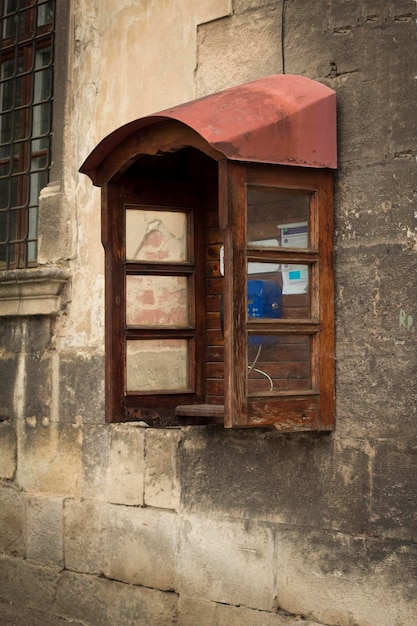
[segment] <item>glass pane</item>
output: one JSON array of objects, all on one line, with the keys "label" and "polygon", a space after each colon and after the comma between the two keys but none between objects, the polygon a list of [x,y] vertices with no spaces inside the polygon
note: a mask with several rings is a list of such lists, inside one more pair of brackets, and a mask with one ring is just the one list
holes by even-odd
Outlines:
[{"label": "glass pane", "polygon": [[28,226],[28,237],[29,239],[33,239],[37,237],[37,207],[30,207],[28,210],[29,221]]},{"label": "glass pane", "polygon": [[6,179],[1,179],[0,182],[0,209],[4,209],[9,207],[9,202],[10,180]]},{"label": "glass pane", "polygon": [[13,173],[24,173],[26,169],[25,162],[24,164],[25,158],[25,151],[26,143],[21,142],[13,145]]},{"label": "glass pane", "polygon": [[15,11],[18,9],[19,1],[20,0],[4,0],[4,14],[6,15]]},{"label": "glass pane", "polygon": [[188,286],[186,277],[172,276],[126,276],[126,325],[173,327],[185,327],[189,325],[188,308]]},{"label": "glass pane", "polygon": [[27,261],[28,263],[32,263],[36,262],[37,258],[37,243],[38,242],[34,241],[33,242],[29,242],[27,245]]},{"label": "glass pane", "polygon": [[8,239],[8,217],[6,212],[4,211],[0,211],[0,243],[6,243]]},{"label": "glass pane", "polygon": [[2,80],[9,78],[13,76],[15,71],[15,58],[14,56],[9,59],[8,59],[1,63],[1,67],[0,74]]},{"label": "glass pane", "polygon": [[247,228],[248,246],[278,248],[276,247],[309,248],[309,211],[310,195],[266,188],[248,187]]},{"label": "glass pane", "polygon": [[10,175],[11,160],[0,160],[0,177],[4,177]]},{"label": "glass pane", "polygon": [[262,334],[264,335],[248,335],[248,394],[257,394],[295,390],[311,390],[311,337],[298,335],[283,335],[279,336]]},{"label": "glass pane", "polygon": [[12,80],[8,80],[1,84],[1,108],[2,112],[12,109],[14,101],[14,83],[13,78]]},{"label": "glass pane", "polygon": [[289,319],[307,319],[311,318],[309,266],[305,265],[298,265],[278,264],[259,262],[254,263],[248,262],[247,298],[248,310],[248,319]]},{"label": "glass pane", "polygon": [[27,139],[30,134],[30,127],[27,121],[30,117],[30,107],[23,107],[19,110],[14,112],[14,117],[13,132],[15,140],[23,139]]},{"label": "glass pane", "polygon": [[41,189],[47,185],[48,179],[48,171],[36,172],[38,173],[31,174],[30,179],[30,202],[29,200],[30,205],[37,205],[39,201],[39,196]]},{"label": "glass pane", "polygon": [[16,15],[12,15],[12,16],[5,18],[3,24],[3,38],[7,38],[15,35],[16,34],[17,26],[17,17]]},{"label": "glass pane", "polygon": [[188,260],[187,225],[187,213],[177,211],[159,211],[148,209],[126,209],[126,259],[132,261],[175,262],[182,262]]},{"label": "glass pane", "polygon": [[3,269],[7,259],[7,248],[4,244],[3,246],[0,242],[0,268]]},{"label": "glass pane", "polygon": [[127,391],[149,392],[162,391],[187,391],[189,386],[188,373],[188,341],[183,339],[175,340],[162,340],[151,340],[127,341],[127,372],[126,381]]},{"label": "glass pane", "polygon": [[[22,11],[19,15],[19,34],[23,34],[29,29],[30,21],[29,19],[28,21],[28,11]],[[33,33],[29,33],[30,37]]]},{"label": "glass pane", "polygon": [[39,137],[48,133],[50,129],[50,103],[39,105],[33,107],[32,135],[35,137]]},{"label": "glass pane", "polygon": [[10,142],[12,138],[12,113],[7,113],[9,114],[4,114],[0,115],[0,141],[2,144]]},{"label": "glass pane", "polygon": [[31,84],[31,77],[24,76],[20,76],[15,79],[15,101],[14,105],[16,109],[17,108],[30,103],[31,95],[31,89],[24,88]]},{"label": "glass pane", "polygon": [[26,176],[14,176],[9,179],[10,181],[10,206],[13,207],[22,206],[26,204],[27,198],[27,193]]},{"label": "glass pane", "polygon": [[46,100],[51,97],[52,79],[52,70],[49,68],[36,72],[34,76],[34,87],[33,102],[38,103]]},{"label": "glass pane", "polygon": [[43,170],[47,168],[48,164],[48,157],[47,153],[44,153],[38,156],[32,156],[31,161],[31,171]]},{"label": "glass pane", "polygon": [[17,254],[17,246],[15,245],[9,244],[7,247],[6,257],[6,261],[9,266],[13,266],[16,262]]},{"label": "glass pane", "polygon": [[39,69],[47,66],[51,63],[52,59],[52,50],[50,46],[42,48],[36,51],[35,60],[35,69]]},{"label": "glass pane", "polygon": [[14,241],[18,240],[17,227],[18,220],[19,216],[17,211],[10,211],[9,216],[9,239],[10,241]]},{"label": "glass pane", "polygon": [[53,23],[53,4],[52,0],[51,0],[39,6],[38,9],[37,26],[40,27],[49,24]]},{"label": "glass pane", "polygon": [[48,137],[44,137],[42,138],[33,140],[32,143],[32,154],[41,151],[48,150],[49,146],[49,139]]}]

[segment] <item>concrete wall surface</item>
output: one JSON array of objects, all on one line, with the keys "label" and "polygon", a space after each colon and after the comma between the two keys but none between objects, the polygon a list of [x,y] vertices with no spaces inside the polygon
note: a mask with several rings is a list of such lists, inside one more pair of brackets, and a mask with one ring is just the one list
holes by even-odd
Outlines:
[{"label": "concrete wall surface", "polygon": [[[40,268],[50,281],[63,280],[58,310],[42,315],[30,299],[22,314],[0,316],[0,601],[44,611],[91,626],[195,626],[415,626],[417,622],[417,353],[416,349],[417,233],[417,8],[414,0],[136,0],[72,0],[68,3],[65,104],[61,126],[62,172],[40,196]],[[77,169],[103,136],[132,119],[231,86],[282,71],[314,78],[337,91],[339,167],[335,175],[336,430],[331,434],[284,435],[266,430],[232,431],[202,425],[152,430],[134,423],[106,424],[104,420],[104,257],[100,237],[100,193]]]}]

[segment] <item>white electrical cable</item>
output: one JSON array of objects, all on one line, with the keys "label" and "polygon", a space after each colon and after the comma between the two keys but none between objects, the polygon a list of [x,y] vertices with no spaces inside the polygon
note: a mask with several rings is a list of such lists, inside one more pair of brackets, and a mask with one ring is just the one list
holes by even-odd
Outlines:
[{"label": "white electrical cable", "polygon": [[259,358],[261,351],[262,348],[262,344],[259,344],[258,350],[254,360],[252,364],[248,366],[249,370],[248,373],[248,377],[252,371],[253,371],[257,372],[263,375],[269,380],[270,386],[270,391],[272,391],[274,387],[272,378],[265,372],[262,370],[255,368],[255,366]]}]

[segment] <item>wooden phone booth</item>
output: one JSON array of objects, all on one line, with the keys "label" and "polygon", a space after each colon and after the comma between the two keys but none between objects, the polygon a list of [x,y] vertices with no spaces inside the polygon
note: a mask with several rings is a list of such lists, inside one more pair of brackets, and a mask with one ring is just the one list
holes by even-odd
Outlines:
[{"label": "wooden phone booth", "polygon": [[274,427],[283,431],[333,429],[334,419],[334,362],[332,238],[332,171],[336,166],[335,92],[321,84],[301,76],[274,75],[131,122],[109,135],[94,149],[81,168],[102,191],[102,239],[105,250],[106,316],[106,420],[111,421],[141,420],[155,426],[196,423],[215,423],[230,427]]}]

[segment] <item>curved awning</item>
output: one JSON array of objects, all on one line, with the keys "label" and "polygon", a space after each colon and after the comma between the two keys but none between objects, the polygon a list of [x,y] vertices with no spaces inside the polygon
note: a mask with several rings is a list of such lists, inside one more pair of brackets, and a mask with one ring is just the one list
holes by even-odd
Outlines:
[{"label": "curved awning", "polygon": [[197,133],[222,158],[239,161],[291,165],[319,168],[337,168],[336,141],[336,101],[335,92],[319,82],[298,75],[273,75],[171,108],[153,115],[137,119],[120,127],[101,141],[85,161],[80,170],[91,177],[94,182],[100,169],[108,157],[130,137],[139,135],[156,124],[169,120],[183,124]]}]

